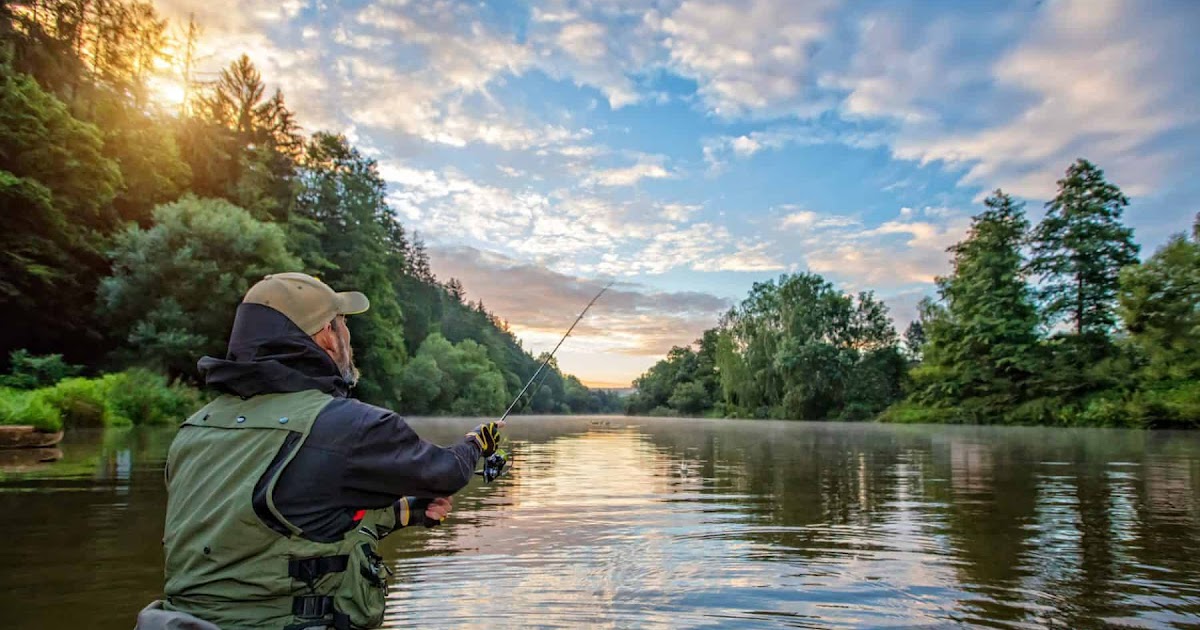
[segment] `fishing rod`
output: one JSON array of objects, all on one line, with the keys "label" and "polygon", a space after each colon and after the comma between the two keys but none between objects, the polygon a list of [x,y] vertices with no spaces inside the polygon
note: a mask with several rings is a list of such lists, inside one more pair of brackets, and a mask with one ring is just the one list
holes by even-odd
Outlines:
[{"label": "fishing rod", "polygon": [[[612,281],[601,289],[584,308],[556,345],[507,408],[498,422],[503,423],[518,404],[534,382],[551,361],[558,350],[590,309],[599,299],[616,281]],[[476,473],[484,478],[485,483],[489,483],[501,475],[505,470],[508,463],[506,452],[498,450],[486,459],[482,470]]]}]

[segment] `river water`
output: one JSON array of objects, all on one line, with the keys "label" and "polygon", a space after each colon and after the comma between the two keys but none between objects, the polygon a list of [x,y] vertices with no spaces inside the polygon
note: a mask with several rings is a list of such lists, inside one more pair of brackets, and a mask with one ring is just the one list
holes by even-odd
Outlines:
[{"label": "river water", "polygon": [[[393,572],[387,627],[903,627],[983,626],[1004,627],[1200,627],[1200,434],[1060,429],[953,427],[608,417],[519,417],[508,428],[515,467],[490,487],[475,482],[456,498],[455,513],[441,528],[401,530],[383,542]],[[21,461],[0,452],[0,618],[5,628],[130,628],[137,610],[160,593],[162,518],[166,500],[161,471],[171,430],[70,433],[55,463]],[[476,424],[476,420],[447,418],[412,420],[420,435],[445,444]]]}]

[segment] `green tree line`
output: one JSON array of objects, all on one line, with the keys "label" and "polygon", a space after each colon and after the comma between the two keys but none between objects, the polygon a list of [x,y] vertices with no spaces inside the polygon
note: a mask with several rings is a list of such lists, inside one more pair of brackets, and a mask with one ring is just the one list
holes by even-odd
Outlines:
[{"label": "green tree line", "polygon": [[[7,324],[0,329],[0,358],[22,349],[36,355],[57,354],[94,372],[148,366],[174,380],[197,383],[195,360],[203,354],[221,355],[240,296],[266,272],[302,269],[337,287],[351,287],[371,296],[372,310],[349,320],[362,375],[357,397],[409,413],[495,414],[502,410],[539,365],[503,322],[478,302],[467,302],[460,282],[435,278],[421,238],[403,227],[386,202],[387,191],[376,164],[338,133],[304,133],[280,90],[270,94],[253,62],[244,55],[232,61],[211,81],[195,81],[192,67],[198,27],[189,23],[179,39],[150,3],[133,0],[39,0],[0,3],[0,208],[9,222],[0,237],[0,302]],[[614,408],[615,395],[587,388],[555,368],[549,369],[526,409],[542,413],[593,412]],[[150,81],[166,67],[183,78],[185,103],[169,108],[153,101]]]},{"label": "green tree line", "polygon": [[936,298],[926,298],[900,341],[885,306],[869,293],[849,296],[815,274],[794,274],[754,285],[747,297],[691,347],[678,347],[634,382],[637,391],[626,402],[630,414],[678,414],[805,419],[880,419],[884,421],[1171,428],[1200,428],[1200,215],[1190,234],[1177,235],[1144,262],[1122,216],[1130,200],[1093,164],[1081,158],[1069,167],[1039,224],[1031,227],[1023,205],[999,189],[986,199],[964,239],[950,248],[951,273],[936,280]]}]

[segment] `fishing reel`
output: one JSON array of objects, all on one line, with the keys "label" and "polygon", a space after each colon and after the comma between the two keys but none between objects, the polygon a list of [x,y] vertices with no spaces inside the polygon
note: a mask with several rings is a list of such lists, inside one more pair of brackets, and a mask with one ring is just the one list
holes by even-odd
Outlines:
[{"label": "fishing reel", "polygon": [[485,459],[482,470],[475,472],[483,478],[485,483],[490,483],[502,475],[508,470],[509,464],[506,451],[498,450],[493,454]]}]

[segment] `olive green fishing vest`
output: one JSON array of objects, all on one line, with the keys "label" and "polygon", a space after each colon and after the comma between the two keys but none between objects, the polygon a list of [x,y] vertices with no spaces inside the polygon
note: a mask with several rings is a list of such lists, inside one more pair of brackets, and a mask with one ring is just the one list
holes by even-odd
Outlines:
[{"label": "olive green fishing vest", "polygon": [[[228,630],[245,628],[287,630],[312,627],[369,628],[382,624],[386,592],[385,566],[377,552],[377,542],[397,525],[392,508],[369,510],[339,542],[326,543],[310,541],[276,509],[272,498],[278,478],[306,440],[317,415],[333,398],[316,390],[292,393],[259,395],[246,400],[227,395],[216,399],[185,421],[170,448],[167,465],[168,500],[165,535],[167,609],[187,612]],[[253,492],[266,473],[265,502],[270,517],[288,529],[286,536],[268,526],[254,509]],[[286,441],[290,447],[283,464],[267,471]]]}]

